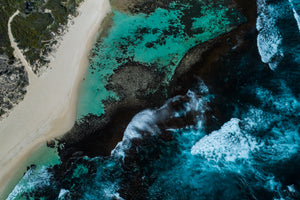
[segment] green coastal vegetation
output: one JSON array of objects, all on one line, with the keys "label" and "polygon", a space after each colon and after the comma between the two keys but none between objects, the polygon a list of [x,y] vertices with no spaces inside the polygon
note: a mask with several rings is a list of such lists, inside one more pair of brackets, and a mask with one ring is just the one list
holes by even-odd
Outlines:
[{"label": "green coastal vegetation", "polygon": [[13,49],[11,48],[7,30],[8,18],[17,10],[21,11],[19,15],[15,17],[11,25],[13,35],[20,49],[22,49],[27,60],[33,67],[34,72],[38,72],[40,66],[47,64],[47,56],[51,51],[51,47],[57,43],[53,40],[54,36],[60,34],[63,30],[63,26],[67,24],[69,17],[77,15],[76,9],[83,0],[0,0],[0,11],[1,15],[0,26],[0,54],[5,54],[10,58],[11,62],[14,60],[13,53]]},{"label": "green coastal vegetation", "polygon": [[51,52],[55,44],[57,44],[56,38],[66,29],[65,27],[71,17],[77,15],[76,7],[84,0],[0,0],[0,118],[6,114],[15,105],[23,99],[26,92],[26,87],[28,84],[28,79],[27,74],[23,66],[16,59],[13,54],[13,49],[10,42],[8,32],[8,22],[10,17],[19,9],[19,14],[14,18],[11,24],[12,33],[19,47],[23,52],[28,62],[35,73],[39,73],[42,67],[47,66],[48,61],[48,56]]}]

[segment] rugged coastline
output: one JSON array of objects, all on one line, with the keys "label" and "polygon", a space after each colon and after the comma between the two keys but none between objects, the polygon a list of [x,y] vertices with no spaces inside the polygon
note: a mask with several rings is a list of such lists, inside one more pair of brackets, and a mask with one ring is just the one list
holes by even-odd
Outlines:
[{"label": "rugged coastline", "polygon": [[[110,79],[111,83],[107,85],[107,89],[113,89],[116,93],[121,94],[122,99],[120,101],[112,100],[105,101],[106,108],[105,115],[98,116],[94,115],[87,116],[81,120],[77,121],[72,130],[58,140],[64,146],[60,152],[62,160],[70,158],[75,153],[80,151],[82,155],[95,156],[108,156],[117,143],[122,139],[126,126],[135,114],[146,108],[153,108],[160,107],[169,98],[178,95],[184,95],[197,79],[196,76],[199,76],[207,81],[212,80],[211,76],[215,76],[214,73],[217,67],[216,60],[232,51],[237,52],[247,45],[249,32],[255,35],[256,31],[255,27],[256,17],[256,0],[247,2],[239,1],[235,1],[242,13],[247,18],[247,22],[238,26],[238,27],[231,31],[194,47],[187,52],[177,67],[169,85],[159,84],[162,79],[163,75],[158,72],[151,72],[150,68],[143,72],[144,75],[140,78],[134,73],[130,73],[135,67],[139,70],[143,70],[143,66],[138,67],[139,64],[133,63],[127,64],[116,70]],[[146,95],[149,87],[156,87],[155,93]],[[142,5],[136,4],[135,9]],[[123,7],[124,10],[124,4],[120,3]]]},{"label": "rugged coastline", "polygon": [[[262,60],[257,49],[256,10],[256,1],[235,0],[236,6],[247,19],[225,33],[200,44],[192,46],[178,63],[169,82],[165,84],[166,71],[153,70],[157,64],[144,66],[133,57],[126,58],[119,56],[115,63],[120,64],[111,74],[104,73],[105,89],[112,90],[119,98],[108,98],[104,101],[105,115],[90,114],[78,121],[68,133],[58,140],[58,147],[53,140],[47,144],[52,148],[59,149],[61,164],[39,171],[31,167],[20,185],[24,190],[15,189],[11,197],[31,197],[67,199],[191,199],[275,199],[279,198],[299,199],[299,177],[299,109],[297,76],[299,70],[293,67],[298,64],[289,53],[275,74]],[[153,10],[163,11],[158,7],[170,1],[131,1],[130,9],[119,5],[124,13],[112,12],[127,21],[127,12],[138,12],[140,5],[149,16]],[[100,59],[90,59],[94,64],[89,72],[91,75],[100,74],[101,69],[107,69]],[[138,34],[133,30],[135,38],[143,38],[139,33],[155,33],[159,30],[140,26]],[[135,43],[130,37],[121,38],[120,52],[130,53],[126,47],[127,41]],[[162,37],[155,41],[145,43],[146,51],[160,43],[164,44],[166,38]],[[100,103],[97,98],[91,98],[90,103]],[[112,40],[116,49],[120,40]],[[35,185],[30,188],[24,186],[27,182]],[[101,50],[101,44],[97,43],[95,50]],[[187,28],[187,34],[193,33],[192,29]],[[109,59],[114,60],[114,53],[111,53]],[[295,74],[289,73],[291,65]],[[32,180],[27,178],[33,172]],[[114,24],[105,24],[111,28]],[[102,33],[108,37],[110,33]]]},{"label": "rugged coastline", "polygon": [[79,16],[74,19],[74,23],[64,35],[60,45],[55,54],[55,58],[50,63],[50,70],[33,81],[27,88],[27,93],[23,101],[16,105],[8,117],[0,121],[1,148],[0,153],[2,169],[0,175],[0,190],[3,191],[13,176],[21,177],[23,174],[13,174],[20,169],[26,170],[26,166],[22,164],[28,158],[32,152],[47,141],[54,137],[61,135],[68,131],[73,126],[75,119],[75,110],[78,87],[87,66],[89,52],[103,19],[110,10],[110,6],[108,1],[87,0],[79,7]]},{"label": "rugged coastline", "polygon": [[[56,182],[60,188],[72,188],[72,193],[65,193],[66,197],[79,195],[85,191],[83,186],[89,185],[73,174],[90,172],[84,176],[91,178],[96,175],[97,163],[109,163],[111,152],[121,140],[127,126],[135,115],[146,108],[153,109],[158,120],[156,122],[160,129],[177,128],[183,128],[188,125],[194,126],[196,122],[194,119],[197,112],[191,111],[184,117],[170,120],[167,116],[173,110],[179,110],[183,107],[182,103],[192,101],[192,97],[187,95],[187,91],[197,82],[199,77],[205,81],[210,89],[217,89],[222,85],[227,85],[224,90],[214,91],[218,96],[229,92],[238,79],[227,80],[228,70],[232,70],[224,61],[229,59],[238,60],[239,54],[251,49],[258,61],[260,60],[256,47],[251,46],[256,39],[255,21],[256,17],[256,1],[236,1],[238,7],[247,18],[247,21],[231,31],[194,47],[188,51],[178,65],[169,86],[160,85],[156,93],[149,96],[145,95],[146,87],[157,87],[151,80],[160,80],[161,75],[135,63],[127,64],[116,70],[109,80],[114,82],[107,86],[123,95],[120,102],[114,101],[104,102],[107,106],[105,116],[90,115],[77,122],[70,132],[58,139],[59,143],[55,148],[59,148],[59,153],[62,163],[51,169],[55,174],[52,181]],[[112,199],[143,199],[155,178],[148,180],[143,180],[143,175],[151,174],[151,169],[147,171],[153,161],[164,155],[171,156],[172,152],[161,152],[159,147],[164,147],[173,141],[173,136],[166,131],[159,134],[158,140],[154,140],[146,130],[142,139],[133,139],[131,148],[126,149],[126,159],[118,165],[109,165],[102,177],[97,177],[104,182],[114,178],[104,174],[121,169],[125,175],[118,192],[119,196],[113,196]],[[228,99],[221,102],[215,101],[209,103],[212,110],[205,111],[203,118],[208,118],[207,131],[216,130],[228,119],[233,110],[231,104],[224,108],[221,104],[228,101]],[[164,104],[166,100],[177,95],[182,95],[172,100]],[[48,188],[52,194],[57,193],[56,188]],[[143,73],[142,79],[138,79],[135,73]],[[150,145],[157,148],[153,148],[147,151]],[[83,166],[82,170],[77,170],[79,166]],[[102,191],[100,186],[96,190]],[[95,164],[92,157],[95,157]],[[218,122],[214,121],[217,117]],[[41,196],[45,195],[41,192]]]}]

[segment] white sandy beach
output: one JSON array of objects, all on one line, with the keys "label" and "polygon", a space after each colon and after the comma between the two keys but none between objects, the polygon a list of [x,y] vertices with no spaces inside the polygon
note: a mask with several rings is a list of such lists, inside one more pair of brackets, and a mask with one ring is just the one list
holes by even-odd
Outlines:
[{"label": "white sandy beach", "polygon": [[109,0],[86,0],[79,8],[79,15],[74,20],[74,24],[68,29],[69,31],[64,35],[60,45],[55,54],[55,58],[50,64],[50,69],[41,76],[37,78],[31,79],[24,100],[15,107],[11,112],[8,117],[0,121],[0,185],[0,195],[14,174],[31,153],[33,151],[43,143],[52,138],[62,135],[73,127],[76,117],[76,108],[78,87],[83,77],[87,67],[88,55],[95,39],[96,34],[100,27],[102,21],[110,10]]}]

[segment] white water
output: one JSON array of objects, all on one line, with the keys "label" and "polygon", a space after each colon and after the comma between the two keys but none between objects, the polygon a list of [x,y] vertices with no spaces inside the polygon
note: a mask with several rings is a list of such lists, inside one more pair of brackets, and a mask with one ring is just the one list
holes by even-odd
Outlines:
[{"label": "white water", "polygon": [[[249,95],[255,96],[257,100],[255,104],[248,105],[239,110],[241,114],[237,117],[233,116],[219,128],[209,133],[204,132],[205,119],[203,113],[208,109],[207,104],[209,100],[208,90],[206,86],[199,87],[199,93],[190,91],[186,94],[188,101],[184,103],[183,109],[172,111],[168,104],[173,101],[178,101],[180,97],[171,99],[159,109],[143,111],[135,116],[126,129],[123,139],[112,152],[112,157],[126,157],[126,150],[132,147],[131,140],[137,138],[142,140],[145,135],[152,136],[160,133],[157,123],[168,118],[177,118],[186,116],[188,112],[197,112],[195,119],[199,122],[194,126],[188,126],[183,129],[173,129],[174,137],[178,141],[178,151],[175,156],[165,158],[167,163],[172,162],[172,166],[162,162],[161,169],[153,169],[158,177],[154,184],[150,186],[149,191],[154,197],[164,194],[165,199],[194,199],[198,200],[217,199],[238,199],[234,197],[246,197],[252,199],[261,199],[260,192],[264,189],[272,195],[272,199],[292,199],[293,195],[299,193],[292,183],[285,184],[282,176],[296,164],[291,161],[300,153],[300,137],[299,133],[300,127],[299,121],[295,121],[300,118],[300,103],[296,95],[291,90],[284,81],[273,80],[280,86],[273,86],[272,90],[260,86],[252,85],[252,90]],[[275,69],[280,61],[276,60],[280,54],[281,36],[278,28],[263,24],[269,22],[275,26],[276,22],[275,18],[267,19],[268,15],[280,8],[261,1],[263,7],[257,26],[261,35],[260,45],[267,45],[259,47],[262,55],[270,68]],[[97,175],[90,185],[85,186],[87,190],[82,199],[95,199],[104,196],[108,199],[121,199],[118,192],[118,178],[107,177],[113,164],[101,164],[97,170]],[[273,30],[276,34],[267,32],[266,28]],[[66,191],[62,190],[60,194],[64,195]],[[170,167],[164,169],[164,164]],[[277,36],[280,42],[275,41]]]},{"label": "white water", "polygon": [[223,160],[227,162],[234,162],[238,159],[249,159],[250,153],[258,149],[259,145],[256,140],[256,139],[249,135],[244,133],[239,126],[240,119],[232,118],[231,120],[223,125],[220,130],[215,131],[204,137],[193,146],[191,150],[192,155],[198,155],[202,156],[205,160],[213,160],[216,162]]},{"label": "white water", "polygon": [[[207,135],[203,134],[201,128],[197,129],[187,127],[185,131],[178,130],[180,134],[179,138],[180,146],[184,146],[177,158],[173,158],[176,164],[168,170],[161,172],[157,181],[151,186],[150,191],[156,195],[163,193],[171,196],[182,195],[175,199],[232,199],[236,196],[251,195],[254,200],[256,194],[244,189],[250,188],[263,188],[273,194],[273,199],[294,199],[289,196],[298,193],[297,189],[290,185],[284,185],[280,180],[281,177],[276,175],[276,165],[280,165],[298,154],[300,150],[300,136],[298,132],[300,127],[299,123],[291,121],[286,122],[286,119],[294,119],[300,116],[300,105],[297,99],[285,84],[282,83],[278,90],[278,95],[264,88],[253,88],[253,92],[262,103],[259,109],[251,105],[247,111],[242,114],[241,119],[231,118],[228,122],[224,123],[220,129],[212,132]],[[182,191],[178,192],[182,188],[186,188],[187,192]],[[243,190],[236,186],[239,185]],[[194,140],[198,137],[198,141]]]},{"label": "white water", "polygon": [[[256,27],[258,31],[257,41],[257,45],[259,53],[261,57],[262,62],[267,64],[271,70],[275,70],[287,54],[294,54],[297,61],[298,59],[299,47],[292,47],[298,45],[293,43],[300,42],[296,40],[298,39],[292,40],[297,37],[296,35],[300,33],[300,1],[294,0],[279,0],[275,1],[261,0],[257,0],[257,20]],[[294,23],[295,21],[295,26],[297,26],[298,32],[290,35],[289,38],[283,38],[284,33],[289,31],[284,28],[284,23]],[[283,40],[290,41],[289,47],[283,47]],[[292,32],[294,31],[291,26],[290,28]]]},{"label": "white water", "polygon": [[124,135],[122,141],[118,143],[116,147],[112,150],[111,154],[118,157],[123,157],[124,159],[125,155],[124,150],[130,149],[131,145],[131,140],[135,138],[142,138],[141,133],[141,131],[146,132],[151,135],[155,134],[155,133],[158,129],[156,125],[157,117],[155,116],[155,112],[151,110],[144,110],[136,115],[131,121],[127,127],[124,133]]},{"label": "white water", "polygon": [[7,199],[8,200],[13,200],[20,199],[20,197],[19,195],[23,193],[25,191],[27,192],[32,191],[38,187],[43,187],[50,186],[51,182],[50,180],[52,176],[47,170],[46,167],[42,167],[41,169],[29,169],[21,180],[18,184],[10,194]]},{"label": "white water", "polygon": [[261,57],[262,62],[267,63],[271,70],[275,70],[278,65],[281,61],[284,55],[283,51],[280,47],[282,41],[282,37],[276,23],[279,13],[281,9],[275,5],[266,4],[266,0],[257,0],[257,15],[258,13],[256,27],[258,31],[257,42],[258,50]]},{"label": "white water", "polygon": [[[150,135],[152,136],[160,133],[160,129],[157,125],[159,122],[164,121],[169,118],[178,118],[183,117],[189,112],[197,112],[198,114],[196,117],[199,123],[197,123],[196,127],[201,127],[201,118],[203,118],[204,111],[206,110],[206,105],[210,97],[205,97],[200,98],[195,92],[189,90],[186,95],[190,100],[184,104],[184,108],[178,111],[171,108],[169,104],[173,102],[179,101],[180,95],[168,100],[161,108],[154,110],[147,109],[135,115],[125,130],[123,138],[112,151],[111,155],[118,157],[125,158],[125,151],[131,147],[131,140],[136,138],[142,139],[145,135],[149,136]],[[201,81],[199,81],[198,88],[198,93],[202,95],[206,95],[209,91],[206,85]]]},{"label": "white water", "polygon": [[299,31],[300,31],[300,18],[299,14],[300,10],[299,12],[300,8],[300,2],[298,1],[292,0],[288,0],[292,8],[294,15],[294,17],[297,23]]}]

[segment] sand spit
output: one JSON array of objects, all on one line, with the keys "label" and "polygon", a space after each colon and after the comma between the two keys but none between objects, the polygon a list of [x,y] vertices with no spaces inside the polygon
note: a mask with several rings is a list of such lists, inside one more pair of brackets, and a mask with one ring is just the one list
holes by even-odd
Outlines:
[{"label": "sand spit", "polygon": [[87,67],[88,55],[95,39],[96,34],[100,27],[102,21],[110,10],[109,0],[87,0],[79,7],[79,16],[74,19],[74,25],[68,28],[68,32],[64,35],[60,45],[55,54],[55,58],[50,63],[50,70],[39,77],[31,81],[27,89],[27,93],[23,101],[20,103],[11,111],[9,116],[0,122],[0,164],[1,168],[0,173],[0,195],[3,192],[9,181],[22,164],[34,150],[47,140],[61,135],[67,132],[73,125],[76,118],[76,107],[78,87],[83,77]]}]

